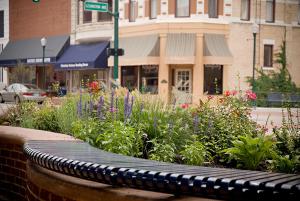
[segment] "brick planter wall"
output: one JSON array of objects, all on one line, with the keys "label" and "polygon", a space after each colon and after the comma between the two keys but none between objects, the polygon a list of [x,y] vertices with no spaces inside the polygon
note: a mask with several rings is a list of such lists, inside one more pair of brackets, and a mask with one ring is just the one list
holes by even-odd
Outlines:
[{"label": "brick planter wall", "polygon": [[0,200],[12,200],[21,201],[25,200],[32,201],[97,201],[95,200],[104,201],[155,201],[159,200],[186,201],[208,201],[212,199],[192,197],[175,197],[174,195],[126,188],[118,188],[99,183],[68,176],[51,171],[38,166],[27,161],[22,151],[23,144],[29,140],[63,140],[74,141],[75,139],[66,135],[36,130],[12,127],[0,126]]}]

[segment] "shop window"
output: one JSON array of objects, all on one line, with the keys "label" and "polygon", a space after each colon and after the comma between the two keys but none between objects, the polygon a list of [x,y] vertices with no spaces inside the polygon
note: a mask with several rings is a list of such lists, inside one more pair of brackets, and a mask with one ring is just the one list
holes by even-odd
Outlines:
[{"label": "shop window", "polygon": [[176,17],[189,17],[190,15],[190,0],[176,0]]},{"label": "shop window", "polygon": [[267,0],[266,3],[266,22],[274,22],[275,20],[275,0]]},{"label": "shop window", "polygon": [[218,18],[218,0],[208,0],[208,14],[209,18]]},{"label": "shop window", "polygon": [[210,95],[221,94],[223,93],[223,66],[221,65],[205,65],[204,68],[204,93],[206,93]]},{"label": "shop window", "polygon": [[140,71],[141,78],[140,81],[140,92],[145,93],[157,94],[158,92],[158,66],[154,65],[148,65],[146,66],[141,66]]},{"label": "shop window", "polygon": [[157,17],[157,0],[150,0],[150,19],[156,19]]},{"label": "shop window", "polygon": [[129,17],[129,22],[135,22],[137,14],[137,1],[135,0],[130,0],[130,9],[128,10],[130,10],[129,14],[130,12]]},{"label": "shop window", "polygon": [[[112,17],[109,13],[105,12],[98,12],[98,22],[111,21],[112,21]],[[98,2],[103,2],[108,3],[108,10],[111,11],[112,11],[112,0],[98,0]]]},{"label": "shop window", "polygon": [[128,88],[131,92],[131,90],[138,89],[138,67],[136,66],[123,66],[121,72],[121,84],[122,86]]},{"label": "shop window", "polygon": [[3,38],[4,36],[4,12],[2,9],[0,12],[0,38]]},{"label": "shop window", "polygon": [[86,1],[83,1],[83,23],[88,23],[92,22],[92,11],[85,11],[84,8],[84,2]]},{"label": "shop window", "polygon": [[273,67],[273,45],[264,45],[264,67]]},{"label": "shop window", "polygon": [[244,20],[249,21],[250,19],[250,0],[241,0],[241,20]]}]

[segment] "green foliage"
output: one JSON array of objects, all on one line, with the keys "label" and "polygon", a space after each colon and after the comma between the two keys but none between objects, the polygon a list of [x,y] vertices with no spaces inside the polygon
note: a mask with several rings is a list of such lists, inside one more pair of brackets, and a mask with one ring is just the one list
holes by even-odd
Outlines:
[{"label": "green foliage", "polygon": [[224,150],[224,152],[230,156],[230,159],[235,159],[238,163],[238,167],[252,170],[256,170],[262,163],[266,162],[267,159],[271,159],[275,157],[276,155],[274,151],[273,150],[275,144],[269,136],[262,136],[254,137],[254,138],[248,135],[246,136],[240,136],[237,140],[233,141],[233,147]]},{"label": "green foliage", "polygon": [[62,133],[69,134],[73,133],[72,132],[72,122],[74,122],[78,119],[76,110],[77,108],[76,104],[78,100],[78,97],[68,96],[63,102],[61,106],[56,109],[56,113],[57,121],[59,129]]},{"label": "green foliage", "polygon": [[141,150],[142,143],[141,134],[139,131],[132,127],[127,125],[127,126],[122,122],[118,121],[114,121],[112,125],[107,125],[106,129],[97,137],[96,141],[99,145],[99,147],[107,151],[120,154],[131,156],[140,156],[141,154],[140,150]]},{"label": "green foliage", "polygon": [[36,129],[49,131],[56,132],[60,132],[56,114],[56,112],[55,108],[51,107],[41,107],[34,115],[34,128]]},{"label": "green foliage", "polygon": [[[293,82],[287,68],[286,46],[286,42],[284,40],[283,42],[280,49],[280,50],[276,55],[276,61],[279,65],[280,63],[279,71],[275,71],[267,72],[267,73],[262,69],[255,71],[259,74],[255,80],[255,91],[257,92],[258,98],[258,105],[267,106],[266,101],[267,95],[269,92],[292,93],[300,92],[300,88],[297,88],[296,84]],[[249,77],[247,81],[253,86],[253,82],[252,78]]]},{"label": "green foliage", "polygon": [[99,134],[100,133],[101,133],[103,129],[102,128],[100,124],[99,126],[98,120],[94,118],[89,118],[87,119],[81,119],[77,120],[72,123],[72,129],[71,129],[74,136],[75,137],[85,141],[95,146],[96,144],[97,146],[96,141]]},{"label": "green foliage", "polygon": [[290,173],[299,173],[300,169],[300,160],[299,156],[295,156],[292,158],[288,157],[290,156],[288,155],[284,156],[279,156],[274,159],[271,164],[271,169],[279,172]]},{"label": "green foliage", "polygon": [[176,156],[175,151],[175,144],[171,143],[166,143],[165,141],[159,142],[159,141],[155,139],[153,140],[152,141],[153,145],[153,149],[150,152],[150,159],[153,160],[161,161],[166,162],[174,162]]},{"label": "green foliage", "polygon": [[206,159],[210,159],[210,157],[209,152],[206,151],[204,146],[201,142],[197,141],[194,141],[189,144],[185,145],[183,150],[180,152],[186,164],[193,165],[202,165],[205,161]]}]

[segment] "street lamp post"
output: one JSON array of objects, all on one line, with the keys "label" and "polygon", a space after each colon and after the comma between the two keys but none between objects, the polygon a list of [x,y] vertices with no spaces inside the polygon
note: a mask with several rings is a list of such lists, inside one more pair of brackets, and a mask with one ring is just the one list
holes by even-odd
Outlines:
[{"label": "street lamp post", "polygon": [[47,40],[44,36],[41,40],[41,44],[43,51],[42,62],[44,69],[44,87],[46,90],[46,74],[45,59],[45,49],[47,42]]},{"label": "street lamp post", "polygon": [[254,93],[255,89],[255,65],[256,61],[255,63],[256,57],[256,36],[259,30],[259,28],[258,24],[254,22],[252,26],[253,40],[253,70],[252,74],[253,72],[252,77],[252,90]]}]

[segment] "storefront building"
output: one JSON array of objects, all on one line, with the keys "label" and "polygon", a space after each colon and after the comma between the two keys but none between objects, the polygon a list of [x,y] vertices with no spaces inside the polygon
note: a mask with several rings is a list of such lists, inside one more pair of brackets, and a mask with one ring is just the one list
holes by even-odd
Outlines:
[{"label": "storefront building", "polygon": [[[4,68],[8,70],[8,84],[18,82],[35,84],[41,88],[46,89],[50,88],[53,82],[59,81],[62,86],[66,85],[66,73],[64,72],[55,71],[54,65],[65,50],[70,44],[70,35],[71,3],[69,0],[40,1],[39,3],[33,3],[32,1],[22,0],[9,0],[9,41],[3,50],[0,55],[0,66],[6,67]],[[43,49],[41,41],[44,37],[46,42],[44,50]]]},{"label": "storefront building", "polygon": [[[276,54],[279,50],[283,40],[287,41],[288,50],[287,54],[288,62],[288,68],[292,76],[292,80],[299,86],[300,82],[300,52],[297,44],[300,44],[300,4],[299,0],[283,1],[269,0],[265,1],[237,0],[121,0],[119,5],[120,25],[120,47],[125,50],[125,55],[119,58],[119,78],[121,85],[127,87],[132,90],[137,89],[143,92],[157,93],[162,100],[169,101],[178,98],[180,102],[199,103],[199,99],[206,99],[208,95],[218,95],[229,89],[246,90],[252,87],[245,81],[253,74],[253,33],[252,28],[254,23],[258,24],[256,47],[255,68],[262,69],[267,72],[276,71],[279,66],[276,62]],[[111,17],[102,18],[105,14],[83,10],[83,1],[72,0],[72,27],[71,42],[77,44],[111,40],[113,45],[113,25]],[[112,69],[113,63],[113,58],[109,58],[108,64]],[[107,73],[106,77],[111,77],[111,73]]]}]

